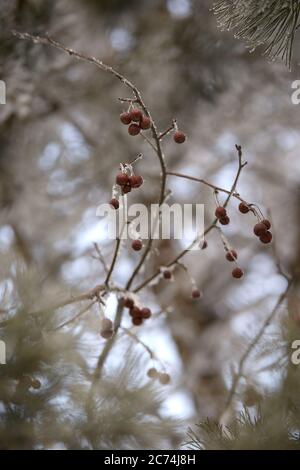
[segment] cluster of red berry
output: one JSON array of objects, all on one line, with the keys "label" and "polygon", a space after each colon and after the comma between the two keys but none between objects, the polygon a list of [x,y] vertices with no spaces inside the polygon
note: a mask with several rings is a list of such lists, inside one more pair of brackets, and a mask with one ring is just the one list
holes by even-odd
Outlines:
[{"label": "cluster of red berry", "polygon": [[120,119],[123,124],[128,125],[128,132],[131,136],[135,136],[139,134],[143,130],[148,130],[151,126],[151,120],[148,116],[144,115],[142,111],[138,108],[132,108],[130,111],[124,112],[120,114]]},{"label": "cluster of red berry", "polygon": [[215,215],[221,225],[227,225],[230,223],[230,219],[227,214],[226,208],[221,206],[218,206],[215,211]]},{"label": "cluster of red berry", "polygon": [[166,385],[170,383],[171,379],[170,375],[164,372],[159,372],[156,368],[152,367],[147,372],[148,377],[152,379],[158,379],[159,381],[162,385]]},{"label": "cluster of red berry", "polygon": [[127,194],[127,193],[131,192],[132,189],[136,189],[140,187],[143,183],[143,179],[142,176],[138,175],[134,175],[134,174],[130,176],[125,173],[119,173],[116,177],[116,184],[120,186],[123,194]]},{"label": "cluster of red berry", "polygon": [[[262,219],[255,225],[253,230],[255,235],[259,238],[262,243],[267,244],[271,243],[273,237],[271,231],[270,233],[271,226],[271,222],[267,219]],[[249,212],[251,209],[246,203],[242,202],[239,205],[239,209],[241,213],[245,214]]]},{"label": "cluster of red berry", "polygon": [[146,307],[141,308],[135,305],[134,301],[132,298],[128,297],[123,300],[123,306],[129,309],[129,313],[132,319],[132,323],[134,326],[138,326],[142,325],[143,321],[148,319],[151,317],[152,313],[150,309]]}]

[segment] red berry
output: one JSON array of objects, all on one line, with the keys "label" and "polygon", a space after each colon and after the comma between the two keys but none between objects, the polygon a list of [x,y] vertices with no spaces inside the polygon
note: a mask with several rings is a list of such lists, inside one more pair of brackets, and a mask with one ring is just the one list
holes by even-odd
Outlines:
[{"label": "red berry", "polygon": [[151,121],[149,117],[147,116],[142,116],[142,117],[139,124],[141,129],[145,130],[149,129],[151,125]]},{"label": "red berry", "polygon": [[158,372],[156,368],[153,367],[151,368],[147,371],[147,375],[148,377],[153,379],[158,377]]},{"label": "red berry", "polygon": [[232,276],[237,279],[242,278],[244,274],[241,268],[237,267],[235,268],[234,268],[232,272]]},{"label": "red berry", "polygon": [[129,177],[129,181],[132,188],[138,188],[143,184],[143,180],[142,176],[138,175],[133,175]]},{"label": "red berry", "polygon": [[134,307],[130,309],[130,313],[132,317],[137,317],[142,318],[142,316],[141,309],[135,306]]},{"label": "red berry", "polygon": [[262,233],[259,238],[262,243],[267,244],[271,243],[273,237],[271,232],[267,231],[263,233]]},{"label": "red berry", "polygon": [[176,131],[173,137],[173,138],[176,143],[180,144],[185,142],[186,138],[185,134],[181,131]]},{"label": "red berry", "polygon": [[131,136],[135,136],[139,134],[140,132],[140,128],[138,124],[134,123],[133,123],[131,124],[130,124],[128,128],[128,132]]},{"label": "red berry", "polygon": [[119,202],[116,198],[112,198],[114,199],[111,199],[110,204],[111,205],[117,210],[119,207]]},{"label": "red berry", "polygon": [[141,110],[138,108],[133,108],[130,112],[130,116],[132,121],[138,122],[142,119],[143,115]]},{"label": "red berry", "polygon": [[169,384],[171,379],[169,374],[165,373],[159,373],[158,379],[159,377],[159,381],[162,385],[166,385]]},{"label": "red berry", "polygon": [[123,124],[128,125],[130,124],[132,120],[131,117],[130,113],[126,112],[124,112],[120,114],[120,119]]},{"label": "red berry", "polygon": [[235,250],[231,250],[226,253],[226,259],[231,262],[235,261],[238,257],[237,252]]},{"label": "red berry", "polygon": [[128,175],[124,173],[119,173],[116,177],[116,184],[120,186],[123,186],[128,183]]},{"label": "red berry", "polygon": [[261,223],[257,223],[254,227],[254,229],[253,230],[255,235],[259,237],[267,231],[267,228],[265,224]]},{"label": "red berry", "polygon": [[167,279],[168,280],[172,278],[172,272],[169,270],[165,270],[164,269],[163,274],[164,279]]},{"label": "red berry", "polygon": [[219,221],[221,225],[228,225],[230,222],[230,218],[227,216],[220,218]]},{"label": "red berry", "polygon": [[131,186],[128,182],[126,185],[122,187],[122,191],[124,195],[125,194],[130,193],[132,188],[131,187]]},{"label": "red berry", "polygon": [[132,249],[135,251],[140,251],[142,248],[142,241],[137,239],[138,240],[134,240],[132,243]]},{"label": "red berry", "polygon": [[227,216],[227,212],[225,208],[221,206],[220,206],[216,208],[215,212],[215,216],[219,219],[223,218]]},{"label": "red berry", "polygon": [[271,222],[267,219],[264,219],[261,223],[265,225],[267,228],[267,230],[270,230],[271,226]]},{"label": "red berry", "polygon": [[128,297],[124,299],[123,302],[124,307],[131,309],[134,307],[134,303],[133,299],[132,299]]},{"label": "red berry", "polygon": [[150,309],[148,308],[142,308],[141,313],[143,319],[149,319],[151,317],[152,313]]},{"label": "red berry", "polygon": [[194,288],[192,291],[192,297],[193,299],[197,299],[201,297],[201,293],[199,289],[198,288]]},{"label": "red berry", "polygon": [[239,211],[244,214],[248,213],[250,210],[250,209],[247,205],[246,203],[242,202],[239,205]]},{"label": "red berry", "polygon": [[132,320],[132,324],[136,326],[140,326],[143,322],[143,319],[140,317],[133,317]]}]

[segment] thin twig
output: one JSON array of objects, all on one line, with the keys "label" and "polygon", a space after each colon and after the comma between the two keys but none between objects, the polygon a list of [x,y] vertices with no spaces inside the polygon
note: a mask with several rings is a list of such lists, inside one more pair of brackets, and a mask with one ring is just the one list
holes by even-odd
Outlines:
[{"label": "thin twig", "polygon": [[97,301],[97,300],[92,301],[90,304],[80,311],[73,317],[71,319],[67,320],[53,330],[51,331],[56,331],[72,323],[89,310]]},{"label": "thin twig", "polygon": [[251,353],[263,335],[266,329],[274,319],[279,309],[285,300],[292,285],[292,280],[290,279],[287,284],[285,291],[281,294],[275,306],[271,312],[266,318],[258,332],[253,339],[249,344],[244,353],[240,359],[237,372],[234,377],[234,379],[226,401],[225,408],[220,419],[222,422],[222,418],[226,413],[230,407],[235,396],[239,382],[244,373],[244,366],[246,361],[249,357]]}]

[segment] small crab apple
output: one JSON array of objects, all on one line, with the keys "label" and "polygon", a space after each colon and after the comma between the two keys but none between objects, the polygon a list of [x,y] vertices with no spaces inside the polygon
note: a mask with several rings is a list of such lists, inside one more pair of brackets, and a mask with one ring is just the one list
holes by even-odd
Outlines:
[{"label": "small crab apple", "polygon": [[134,302],[132,298],[128,297],[126,297],[123,301],[123,305],[127,308],[132,309],[134,306]]},{"label": "small crab apple", "polygon": [[138,188],[143,184],[143,180],[142,176],[138,175],[133,175],[129,177],[129,182],[132,188]]},{"label": "small crab apple", "polygon": [[141,250],[143,245],[142,246],[142,241],[138,239],[134,240],[133,239],[132,246],[131,244],[133,250],[135,251],[139,251]]},{"label": "small crab apple", "polygon": [[172,272],[169,270],[167,269],[163,271],[163,275],[164,279],[169,280],[172,278]]},{"label": "small crab apple", "polygon": [[239,205],[239,211],[244,214],[248,213],[250,210],[250,209],[246,203],[242,202]]},{"label": "small crab apple", "polygon": [[237,252],[234,250],[230,250],[228,251],[227,251],[226,255],[226,259],[231,262],[235,261],[238,257]]},{"label": "small crab apple", "polygon": [[193,288],[192,293],[192,295],[191,293],[193,299],[197,299],[201,298],[201,291],[197,288]]},{"label": "small crab apple", "polygon": [[271,226],[271,222],[267,219],[263,219],[261,223],[265,225],[267,228],[267,230],[270,230]]},{"label": "small crab apple", "polygon": [[135,306],[134,307],[130,309],[130,313],[132,317],[137,317],[141,318],[142,316],[141,309],[139,307]]},{"label": "small crab apple", "polygon": [[267,229],[266,225],[261,222],[255,225],[253,230],[255,235],[259,237],[267,231]]},{"label": "small crab apple", "polygon": [[139,134],[141,129],[140,128],[138,124],[134,123],[133,123],[131,124],[130,124],[128,128],[128,132],[131,136],[135,136]]},{"label": "small crab apple", "polygon": [[152,313],[150,309],[145,307],[141,309],[141,314],[143,319],[149,319],[151,317]]},{"label": "small crab apple", "polygon": [[132,121],[138,122],[142,119],[143,115],[142,111],[138,108],[132,108],[130,112],[130,116]]},{"label": "small crab apple", "polygon": [[123,186],[128,183],[128,179],[129,179],[127,174],[125,173],[119,173],[116,177],[116,184],[120,186]]},{"label": "small crab apple", "polygon": [[215,216],[219,219],[223,218],[227,216],[227,212],[225,208],[221,206],[218,206],[215,211]]},{"label": "small crab apple", "polygon": [[118,199],[114,198],[112,198],[110,202],[110,205],[114,207],[115,210],[116,208],[116,211],[119,207],[119,203]]},{"label": "small crab apple", "polygon": [[173,138],[174,140],[177,144],[181,144],[185,142],[186,138],[186,135],[181,131],[177,130],[174,134]]},{"label": "small crab apple", "polygon": [[230,223],[230,219],[226,214],[226,216],[219,219],[220,224],[223,225],[228,225]]},{"label": "small crab apple", "polygon": [[269,231],[265,231],[267,232],[262,233],[259,238],[262,243],[267,244],[271,243],[273,237],[271,232]]},{"label": "small crab apple", "polygon": [[140,127],[142,130],[146,130],[150,128],[151,126],[151,121],[149,117],[147,116],[142,116],[142,117],[139,123]]},{"label": "small crab apple", "polygon": [[165,373],[159,373],[158,377],[159,381],[162,385],[166,385],[170,383],[171,378],[169,374]]},{"label": "small crab apple", "polygon": [[237,279],[239,279],[243,277],[244,273],[241,268],[237,267],[235,268],[234,268],[232,272],[232,276]]},{"label": "small crab apple", "polygon": [[153,379],[157,378],[159,374],[156,368],[153,367],[151,368],[147,371],[147,375],[148,377]]},{"label": "small crab apple", "polygon": [[120,114],[120,118],[121,122],[125,125],[129,125],[130,124],[132,120],[131,116],[129,112],[124,112]]},{"label": "small crab apple", "polygon": [[143,318],[141,317],[133,317],[132,319],[132,323],[134,326],[138,326],[142,325],[143,322]]}]

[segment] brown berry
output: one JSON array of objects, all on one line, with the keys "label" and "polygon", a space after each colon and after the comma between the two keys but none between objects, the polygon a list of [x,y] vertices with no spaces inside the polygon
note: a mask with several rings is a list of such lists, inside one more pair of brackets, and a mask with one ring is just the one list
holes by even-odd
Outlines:
[{"label": "brown berry", "polygon": [[138,239],[137,240],[133,240],[132,245],[132,249],[135,251],[139,251],[141,250],[143,245],[142,246],[142,241]]},{"label": "brown berry", "polygon": [[143,319],[149,319],[151,317],[152,313],[150,309],[148,308],[142,308],[141,313]]},{"label": "brown berry", "polygon": [[231,262],[235,261],[238,257],[237,252],[235,250],[231,250],[226,253],[226,259]]},{"label": "brown berry", "polygon": [[201,296],[201,292],[198,288],[194,288],[192,291],[192,298],[195,299],[199,299]]},{"label": "brown berry", "polygon": [[128,125],[131,123],[132,119],[130,113],[126,112],[124,112],[120,114],[120,119],[123,124]]},{"label": "brown berry", "polygon": [[132,299],[128,297],[124,299],[123,303],[126,308],[132,309],[134,307],[134,303],[133,299]]},{"label": "brown berry", "polygon": [[259,237],[267,231],[267,228],[265,224],[261,223],[257,223],[254,227],[254,229],[253,230],[255,235]]},{"label": "brown berry", "polygon": [[142,318],[142,314],[141,309],[135,306],[131,309],[130,308],[130,313],[132,317],[135,317]]},{"label": "brown berry", "polygon": [[227,212],[225,208],[221,206],[220,206],[216,208],[215,212],[215,216],[219,219],[223,218],[227,216]]},{"label": "brown berry", "polygon": [[142,117],[139,123],[140,127],[142,130],[146,130],[150,128],[151,124],[151,121],[149,117],[147,116],[142,116]]},{"label": "brown berry", "polygon": [[127,174],[123,173],[119,173],[116,177],[116,184],[120,186],[123,186],[127,184],[129,179]]},{"label": "brown berry", "polygon": [[103,318],[105,319],[102,319],[101,324],[101,330],[106,330],[104,331],[111,330],[113,329],[113,324],[111,320],[107,318]]},{"label": "brown berry", "polygon": [[172,278],[172,272],[169,270],[165,270],[164,269],[163,274],[164,279],[167,279],[168,280]]},{"label": "brown berry", "polygon": [[265,225],[267,228],[267,230],[270,230],[271,226],[271,222],[267,219],[264,219],[261,223]]},{"label": "brown berry", "polygon": [[248,213],[250,210],[250,209],[246,203],[242,202],[239,205],[239,211],[244,214]]},{"label": "brown berry", "polygon": [[136,326],[140,326],[143,322],[143,319],[140,317],[133,317],[132,320],[132,324]]},{"label": "brown berry", "polygon": [[117,210],[119,207],[119,202],[116,198],[112,198],[114,199],[111,199],[110,204],[112,206]]},{"label": "brown berry", "polygon": [[129,177],[129,181],[132,188],[138,188],[143,184],[143,180],[142,176],[138,175],[133,175]]},{"label": "brown berry", "polygon": [[234,268],[232,272],[232,276],[237,279],[238,279],[242,278],[244,274],[241,268],[237,267],[235,268]]},{"label": "brown berry", "polygon": [[227,216],[220,218],[219,221],[221,225],[228,225],[230,222],[230,218]]},{"label": "brown berry", "polygon": [[100,333],[101,336],[105,339],[110,339],[113,335],[113,331],[111,330],[102,330]]},{"label": "brown berry", "polygon": [[181,131],[176,131],[174,134],[173,138],[176,143],[180,144],[185,142],[186,138],[185,134]]},{"label": "brown berry", "polygon": [[138,108],[133,108],[130,112],[130,116],[132,121],[138,122],[142,119],[143,115],[141,110]]},{"label": "brown berry", "polygon": [[166,385],[169,384],[171,379],[169,374],[165,373],[159,373],[158,379],[159,377],[159,381],[162,385]]},{"label": "brown berry", "polygon": [[128,128],[128,132],[131,136],[135,136],[139,134],[141,129],[140,128],[138,124],[134,123],[133,123],[131,124],[130,124]]},{"label": "brown berry", "polygon": [[262,243],[267,244],[271,243],[273,237],[271,232],[269,231],[265,231],[267,232],[262,233],[259,238]]},{"label": "brown berry", "polygon": [[147,376],[150,378],[154,379],[158,377],[158,372],[156,368],[153,367],[151,368],[147,371]]}]

